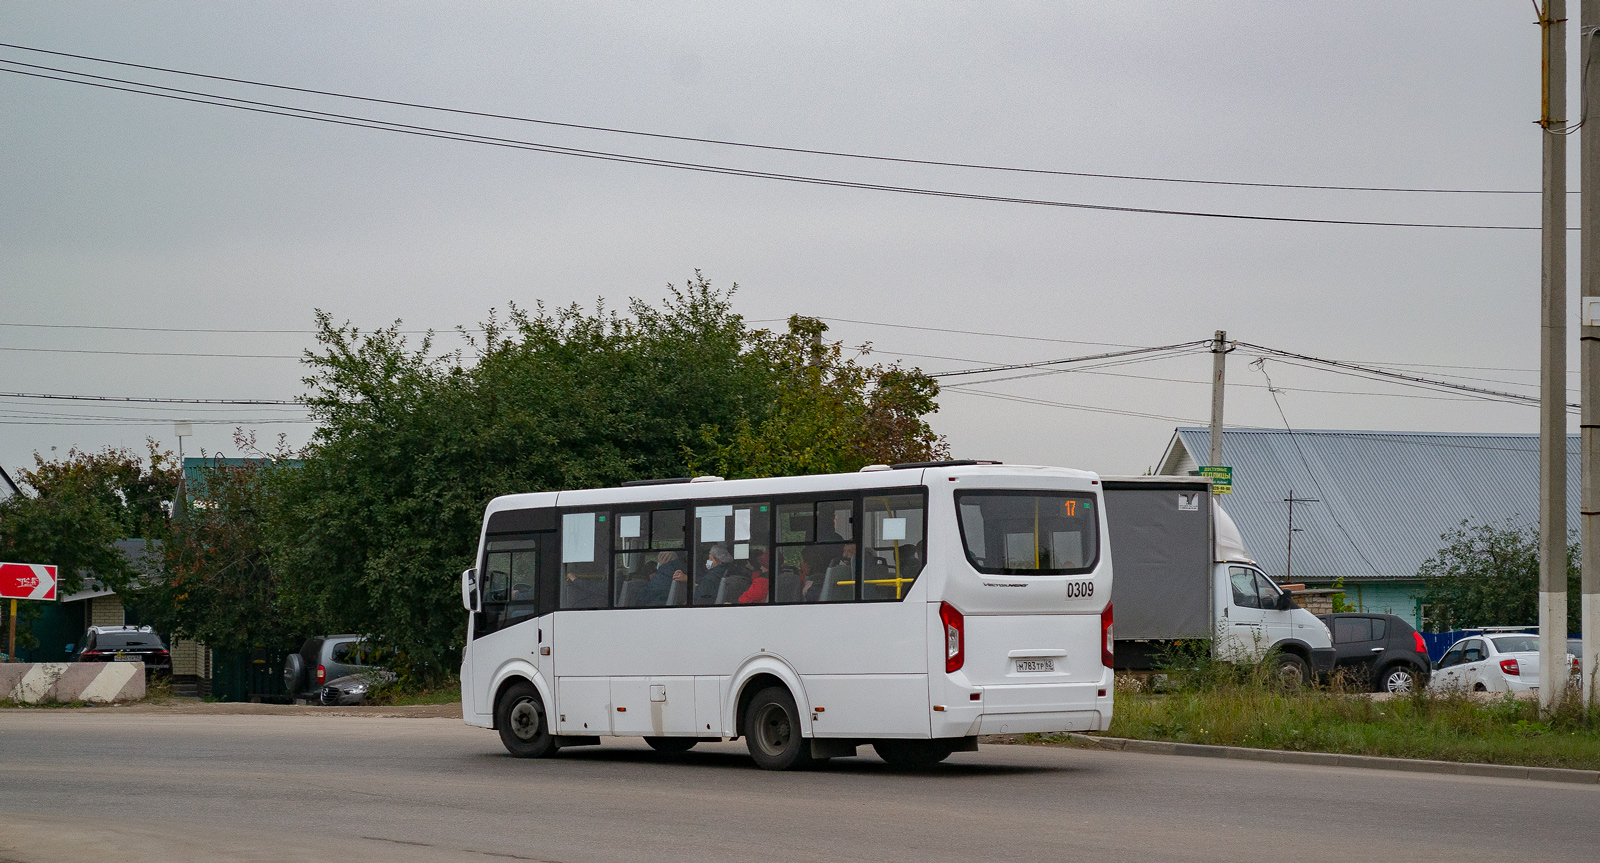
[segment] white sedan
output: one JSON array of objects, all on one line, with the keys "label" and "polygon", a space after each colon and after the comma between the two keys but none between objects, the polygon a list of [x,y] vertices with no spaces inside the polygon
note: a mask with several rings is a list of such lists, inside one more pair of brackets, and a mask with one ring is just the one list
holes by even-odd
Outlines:
[{"label": "white sedan", "polygon": [[[1429,689],[1441,690],[1456,689],[1472,691],[1509,692],[1538,690],[1540,680],[1539,636],[1525,633],[1491,633],[1465,638],[1453,644],[1440,660],[1429,682]],[[1567,664],[1574,669],[1578,659],[1567,653]]]}]

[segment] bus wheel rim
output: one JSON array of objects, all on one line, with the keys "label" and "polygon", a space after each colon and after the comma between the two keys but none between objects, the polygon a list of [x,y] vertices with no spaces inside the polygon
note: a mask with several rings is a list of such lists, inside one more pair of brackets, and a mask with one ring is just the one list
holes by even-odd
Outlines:
[{"label": "bus wheel rim", "polygon": [[538,713],[531,699],[525,699],[514,705],[510,712],[511,729],[517,738],[523,740],[531,740],[536,737],[539,729],[539,720]]},{"label": "bus wheel rim", "polygon": [[792,726],[787,712],[778,704],[768,704],[763,707],[757,718],[758,740],[764,752],[770,755],[780,755],[788,746],[792,738]]}]

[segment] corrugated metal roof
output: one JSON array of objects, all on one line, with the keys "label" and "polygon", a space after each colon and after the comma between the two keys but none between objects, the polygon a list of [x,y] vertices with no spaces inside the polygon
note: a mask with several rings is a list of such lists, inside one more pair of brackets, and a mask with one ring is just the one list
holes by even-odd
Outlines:
[{"label": "corrugated metal roof", "polygon": [[[1440,537],[1463,522],[1535,524],[1538,519],[1539,450],[1537,434],[1407,433],[1323,430],[1226,429],[1223,434],[1222,463],[1233,467],[1233,492],[1219,500],[1237,523],[1252,555],[1275,577],[1286,572],[1289,497],[1318,499],[1316,503],[1295,503],[1292,580],[1411,577],[1442,545]],[[1580,488],[1579,437],[1567,436],[1567,523],[1570,531],[1578,528]],[[1202,427],[1180,427],[1162,464],[1176,464],[1179,446],[1205,464],[1209,458],[1209,429]]]}]

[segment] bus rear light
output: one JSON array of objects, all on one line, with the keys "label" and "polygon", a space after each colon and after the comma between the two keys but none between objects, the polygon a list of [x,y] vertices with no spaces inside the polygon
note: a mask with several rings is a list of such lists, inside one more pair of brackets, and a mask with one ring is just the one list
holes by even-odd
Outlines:
[{"label": "bus rear light", "polygon": [[964,619],[962,613],[946,602],[940,602],[939,616],[944,628],[946,653],[946,673],[952,673],[961,669],[964,664]]},{"label": "bus rear light", "polygon": [[1106,668],[1114,667],[1113,615],[1112,603],[1108,602],[1101,616],[1102,642],[1102,663]]},{"label": "bus rear light", "polygon": [[1516,659],[1502,660],[1499,664],[1501,669],[1505,674],[1513,676],[1520,676],[1520,668]]}]

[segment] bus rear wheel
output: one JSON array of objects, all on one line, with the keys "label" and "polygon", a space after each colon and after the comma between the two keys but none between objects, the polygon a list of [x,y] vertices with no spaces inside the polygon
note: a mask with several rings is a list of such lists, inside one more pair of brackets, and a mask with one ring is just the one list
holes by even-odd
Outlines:
[{"label": "bus rear wheel", "polygon": [[809,741],[802,736],[799,715],[794,699],[786,688],[779,686],[770,686],[757,693],[746,707],[744,722],[748,750],[759,768],[771,770],[787,770],[805,766],[811,761]]},{"label": "bus rear wheel", "polygon": [[924,767],[939,763],[949,757],[954,752],[954,742],[941,740],[881,740],[873,742],[872,746],[879,757],[892,766],[903,767]]},{"label": "bus rear wheel", "polygon": [[699,742],[697,738],[683,737],[644,737],[645,742],[656,752],[667,755],[679,755],[687,752]]},{"label": "bus rear wheel", "polygon": [[503,744],[510,754],[518,758],[545,757],[555,754],[559,746],[548,725],[544,706],[537,690],[532,683],[524,681],[514,684],[503,692],[496,706],[496,726]]}]

